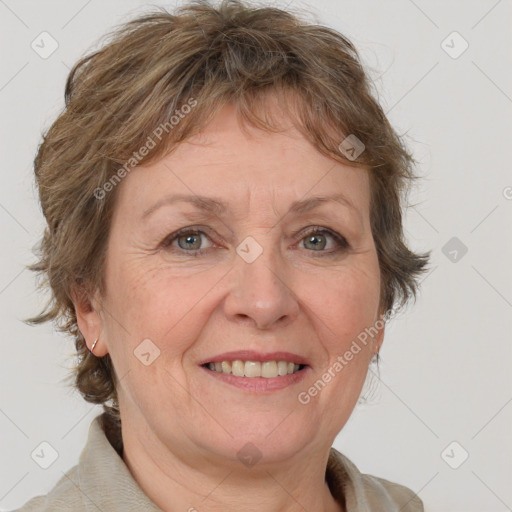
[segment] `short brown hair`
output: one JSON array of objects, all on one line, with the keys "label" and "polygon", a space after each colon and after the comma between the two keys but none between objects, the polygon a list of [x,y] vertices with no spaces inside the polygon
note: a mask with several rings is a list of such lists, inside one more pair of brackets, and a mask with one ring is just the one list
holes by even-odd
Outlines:
[{"label": "short brown hair", "polygon": [[[51,298],[43,312],[30,321],[37,323],[52,320],[75,339],[78,360],[73,373],[75,385],[87,401],[102,404],[111,418],[119,419],[115,374],[109,354],[99,359],[90,353],[78,328],[72,297],[78,291],[104,290],[103,275],[107,238],[116,198],[115,179],[130,171],[126,164],[140,148],[153,141],[152,149],[141,161],[156,161],[178,143],[200,131],[222,106],[232,101],[241,119],[261,129],[276,131],[277,127],[261,104],[268,92],[276,93],[301,132],[320,152],[346,164],[370,170],[370,219],[381,271],[381,311],[391,310],[398,302],[401,307],[417,292],[419,275],[425,271],[430,253],[416,254],[405,246],[402,225],[402,206],[414,178],[412,156],[389,123],[373,92],[354,45],[345,37],[332,29],[305,21],[297,15],[272,7],[254,7],[235,0],[224,0],[217,8],[206,1],[186,4],[172,14],[161,8],[118,27],[100,49],[81,59],[70,72],[65,89],[65,108],[44,136],[35,159],[35,171],[42,208],[47,224],[39,249],[39,261],[30,267],[44,276],[40,286],[51,288]],[[355,160],[340,151],[340,144],[349,134],[364,144],[364,150]],[[196,105],[175,125],[169,120],[192,99]],[[160,140],[154,133],[161,126],[168,127]]]}]

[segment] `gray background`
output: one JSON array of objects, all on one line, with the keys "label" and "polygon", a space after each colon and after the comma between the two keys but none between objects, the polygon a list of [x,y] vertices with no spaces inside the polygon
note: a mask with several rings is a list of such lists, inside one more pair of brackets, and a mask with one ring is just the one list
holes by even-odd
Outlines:
[{"label": "gray background", "polygon": [[[432,272],[424,277],[420,299],[388,327],[382,352],[381,383],[370,404],[358,406],[334,444],[364,471],[406,485],[419,494],[429,512],[499,512],[512,509],[512,394],[511,377],[512,288],[511,284],[512,136],[512,6],[510,0],[453,1],[399,0],[385,1],[311,0],[307,2],[274,2],[280,6],[302,7],[316,14],[318,20],[347,34],[358,47],[375,80],[380,99],[393,125],[406,136],[424,178],[413,192],[405,223],[410,245],[417,250],[433,249]],[[36,294],[34,276],[23,267],[34,260],[30,250],[41,234],[43,221],[33,187],[32,162],[42,131],[48,127],[62,107],[65,78],[72,64],[109,28],[148,8],[146,2],[131,0],[48,1],[0,0],[1,73],[0,77],[1,153],[0,226],[1,230],[0,301],[2,357],[0,361],[0,441],[1,445],[0,510],[16,508],[34,495],[47,493],[66,470],[77,463],[91,421],[101,410],[87,403],[63,383],[73,352],[73,343],[53,330],[52,326],[28,327],[21,320],[39,311],[44,297]],[[45,60],[30,47],[45,30],[58,42],[58,49]],[[30,456],[46,440],[59,456],[47,470],[40,467]],[[451,33],[457,31],[470,46],[460,55],[464,41]]]}]

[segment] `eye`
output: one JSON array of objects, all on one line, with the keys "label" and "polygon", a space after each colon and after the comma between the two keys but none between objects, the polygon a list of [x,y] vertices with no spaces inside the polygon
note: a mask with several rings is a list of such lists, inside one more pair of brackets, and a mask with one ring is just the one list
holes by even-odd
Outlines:
[{"label": "eye", "polygon": [[[346,239],[341,235],[328,229],[318,226],[314,226],[309,229],[300,241],[305,249],[310,249],[314,252],[325,253],[320,256],[325,256],[336,253],[342,250],[350,248]],[[323,249],[327,248],[329,238],[335,242],[331,244],[331,250],[327,251]]]},{"label": "eye", "polygon": [[[172,234],[163,241],[162,246],[166,248],[171,248],[184,251],[192,255],[198,255],[208,248],[201,247],[203,239],[203,237],[209,241],[209,238],[204,231],[198,230],[199,229],[184,228]],[[177,246],[173,243],[176,242]]]},{"label": "eye", "polygon": [[[302,247],[309,251],[319,253],[313,257],[333,256],[351,247],[345,238],[341,235],[329,229],[319,226],[312,226],[306,230],[306,233],[302,232],[300,242]],[[206,252],[214,245],[208,235],[203,230],[187,227],[169,235],[160,245],[167,250],[191,256],[198,256]],[[206,247],[202,246],[205,239],[210,244]]]}]

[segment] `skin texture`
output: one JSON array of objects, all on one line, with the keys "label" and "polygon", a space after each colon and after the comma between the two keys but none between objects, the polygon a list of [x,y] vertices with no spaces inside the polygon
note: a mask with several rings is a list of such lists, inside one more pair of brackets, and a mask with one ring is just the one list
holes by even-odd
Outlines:
[{"label": "skin texture", "polygon": [[[144,492],[165,511],[253,511],[343,510],[330,493],[324,477],[330,447],[351,414],[361,391],[371,358],[383,342],[383,329],[305,406],[296,398],[326,372],[366,327],[372,326],[379,317],[380,278],[378,260],[370,227],[368,170],[344,165],[319,153],[291,124],[285,114],[278,114],[286,130],[278,134],[241,126],[231,105],[225,106],[204,131],[154,164],[136,168],[121,182],[107,250],[105,295],[76,305],[79,326],[89,346],[99,337],[94,353],[100,357],[109,353],[116,369],[124,445],[123,458]],[[259,393],[243,390],[220,381],[198,364],[220,353],[244,349],[263,352],[286,351],[305,357],[309,366],[302,381],[277,391]],[[171,194],[202,195],[222,199],[231,209],[226,215],[208,216],[185,202],[166,204],[143,217],[143,213]],[[293,201],[341,192],[356,208],[352,210],[338,201],[330,201],[306,213],[287,213]],[[236,247],[250,235],[264,251],[250,264],[237,254]],[[161,352],[151,364],[145,366],[133,353],[144,339],[149,339]],[[263,457],[253,466],[242,464],[236,453],[250,441]],[[328,234],[320,233],[316,244],[310,243],[309,226],[328,228],[346,238],[349,248],[345,248]],[[164,240],[179,229],[189,226],[206,233],[189,242],[186,234],[164,246]],[[204,253],[194,257],[189,247],[205,249]]]}]

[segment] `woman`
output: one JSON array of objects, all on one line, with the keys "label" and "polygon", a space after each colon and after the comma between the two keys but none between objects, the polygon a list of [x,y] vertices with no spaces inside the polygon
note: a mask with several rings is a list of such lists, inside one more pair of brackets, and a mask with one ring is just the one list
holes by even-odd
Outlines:
[{"label": "woman", "polygon": [[74,382],[86,401],[103,404],[105,412],[93,420],[80,461],[46,496],[34,498],[19,510],[184,511],[422,511],[422,503],[412,490],[380,478],[361,474],[354,463],[330,446],[353,412],[371,362],[377,358],[392,309],[416,295],[418,277],[425,269],[429,254],[415,254],[404,245],[401,210],[407,184],[413,179],[412,159],[370,92],[369,83],[352,43],[334,30],[310,24],[285,11],[228,1],[215,8],[205,3],[186,5],[172,15],[162,10],[131,21],[114,33],[108,43],[73,67],[66,86],[66,108],[45,136],[34,163],[43,211],[48,224],[35,270],[46,276],[53,299],[34,322],[53,320],[75,338],[78,357]]}]

